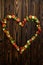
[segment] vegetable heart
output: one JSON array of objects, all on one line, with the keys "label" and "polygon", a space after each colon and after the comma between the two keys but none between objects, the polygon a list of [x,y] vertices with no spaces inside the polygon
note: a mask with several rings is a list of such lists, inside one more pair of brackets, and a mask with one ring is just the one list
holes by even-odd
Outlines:
[{"label": "vegetable heart", "polygon": [[[34,39],[35,40],[38,35],[41,31],[41,28],[40,23],[36,16],[29,15],[31,16],[28,17],[27,15],[25,19],[24,17],[24,19],[21,23],[20,21],[21,20],[14,15],[7,15],[5,19],[2,20],[2,27],[4,32],[9,39],[13,45],[17,50],[18,51],[19,51],[21,55],[23,51],[27,49],[27,48],[31,43]],[[18,23],[20,27],[21,25],[23,27],[26,23],[27,21],[28,23],[31,19],[31,21],[36,23],[37,30],[35,34],[34,33],[34,37],[33,35],[28,41],[27,39],[27,43],[22,47],[17,46],[17,45],[15,41],[11,35],[10,34],[9,30],[6,30],[7,26],[6,27],[7,22],[5,21],[8,19],[12,19]]]}]

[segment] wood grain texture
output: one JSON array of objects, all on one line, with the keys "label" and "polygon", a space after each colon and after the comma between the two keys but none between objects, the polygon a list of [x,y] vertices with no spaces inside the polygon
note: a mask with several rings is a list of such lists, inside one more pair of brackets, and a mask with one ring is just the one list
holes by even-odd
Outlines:
[{"label": "wood grain texture", "polygon": [[[2,30],[1,23],[0,26],[0,41],[1,39],[4,41],[0,42],[0,65],[5,65],[3,64],[8,65],[43,65],[43,1],[41,0],[0,0],[0,18],[2,18],[6,16],[8,14],[14,14],[18,17],[19,17],[22,23],[22,19],[23,20],[25,16],[29,16],[30,14],[35,15],[39,18],[41,25],[42,31],[40,35],[41,36],[38,36],[36,40],[32,42],[29,48],[25,51],[24,51],[22,55],[17,52],[17,51],[13,46],[6,36],[3,32]],[[26,24],[23,28],[17,25],[19,24],[15,23],[17,22],[15,21],[11,19],[12,20],[8,20],[7,23],[7,28],[9,29],[10,33],[15,40],[17,45],[22,46],[26,43],[27,39],[31,39],[29,38],[34,34],[36,30],[35,29],[35,23],[34,22],[32,23],[31,21],[26,23]]]}]

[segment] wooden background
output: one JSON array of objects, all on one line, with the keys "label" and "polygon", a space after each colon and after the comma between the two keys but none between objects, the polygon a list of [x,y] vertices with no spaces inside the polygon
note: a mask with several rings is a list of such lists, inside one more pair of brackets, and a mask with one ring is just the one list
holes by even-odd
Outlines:
[{"label": "wooden background", "polygon": [[[41,34],[37,37],[37,39],[33,42],[32,43],[29,48],[25,51],[24,51],[22,55],[17,52],[17,51],[10,42],[5,35],[2,30],[1,23],[0,26],[0,65],[43,65],[43,0],[0,0],[0,20],[4,18],[7,14],[14,14],[21,19],[21,22],[25,16],[29,16],[31,14],[32,15],[36,15],[40,21],[41,26],[42,30]],[[11,34],[16,41],[17,45],[22,46],[26,43],[27,39],[29,39],[35,32],[35,23],[30,23],[32,22],[28,23],[25,23],[27,24],[23,27],[25,28],[23,28],[19,26],[17,25],[19,24],[15,24],[17,23],[12,20],[8,20],[10,21],[7,21],[7,26]]]}]

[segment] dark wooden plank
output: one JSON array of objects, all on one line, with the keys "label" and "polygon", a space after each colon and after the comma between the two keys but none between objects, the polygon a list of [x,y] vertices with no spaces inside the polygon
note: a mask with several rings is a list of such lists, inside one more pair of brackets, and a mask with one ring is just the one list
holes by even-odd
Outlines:
[{"label": "dark wooden plank", "polygon": [[[0,43],[1,59],[0,57],[1,64],[5,64],[8,65],[12,64],[15,65],[13,64],[18,65],[43,65],[43,51],[42,53],[43,49],[43,46],[42,48],[43,44],[43,1],[41,0],[42,1],[38,0],[0,0],[0,18],[2,18],[6,16],[8,14],[14,14],[18,17],[19,17],[22,23],[22,19],[23,20],[25,16],[32,14],[32,15],[36,15],[39,19],[41,24],[42,30],[42,31],[40,35],[41,36],[38,36],[36,40],[33,42],[32,43],[28,49],[24,51],[22,55],[17,52],[17,51],[13,46],[5,35],[5,34],[3,34],[3,33],[1,25],[0,26],[0,39],[3,39],[3,42]],[[10,33],[12,36],[16,41],[17,45],[22,46],[26,43],[27,39],[31,39],[30,38],[35,32],[35,23],[29,22],[31,23],[26,23],[26,24],[23,28],[19,26],[18,25],[16,22],[17,21],[9,20],[7,22],[7,26],[10,32]],[[3,36],[2,38],[2,33],[3,35]]]}]

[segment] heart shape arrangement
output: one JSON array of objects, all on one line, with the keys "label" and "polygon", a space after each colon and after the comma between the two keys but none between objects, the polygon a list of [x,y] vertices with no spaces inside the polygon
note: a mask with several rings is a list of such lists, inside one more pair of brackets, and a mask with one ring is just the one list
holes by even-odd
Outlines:
[{"label": "heart shape arrangement", "polygon": [[[31,42],[35,40],[38,35],[39,33],[40,35],[41,30],[40,21],[36,18],[38,17],[30,15],[28,18],[28,16],[25,18],[24,19],[21,23],[19,18],[18,18],[14,15],[7,15],[5,19],[2,20],[2,27],[4,32],[9,39],[13,45],[17,50],[18,51],[19,51],[21,55],[25,49],[26,50],[31,43]],[[10,34],[9,30],[6,30],[7,26],[6,27],[7,21],[6,23],[7,19],[12,19],[18,23],[19,25],[23,27],[26,23],[27,21],[28,23],[31,19],[31,21],[36,23],[37,30],[35,34],[34,33],[34,37],[33,35],[29,40],[27,40],[26,44],[22,47],[17,46],[16,42],[15,41],[11,35]]]}]

